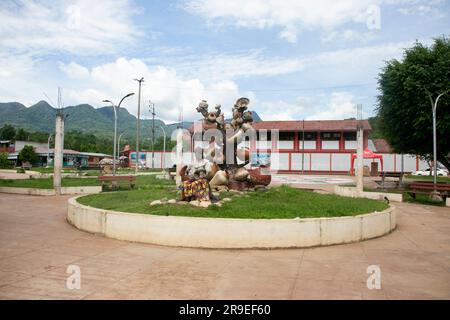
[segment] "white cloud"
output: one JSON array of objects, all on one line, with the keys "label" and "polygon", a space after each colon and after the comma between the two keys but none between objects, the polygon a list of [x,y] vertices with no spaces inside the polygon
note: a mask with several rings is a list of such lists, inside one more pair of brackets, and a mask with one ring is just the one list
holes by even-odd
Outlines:
[{"label": "white cloud", "polygon": [[188,77],[198,77],[207,81],[215,81],[228,79],[246,78],[256,76],[271,76],[290,73],[298,71],[304,67],[304,63],[302,59],[294,58],[272,57],[268,57],[264,55],[262,50],[250,50],[248,51],[231,54],[219,53],[212,53],[201,55],[189,55],[181,57],[179,60],[174,59],[170,64],[182,75]]},{"label": "white cloud", "polygon": [[281,29],[278,36],[288,42],[293,43],[297,42],[298,35],[302,32],[318,30],[323,33],[323,38],[330,40],[337,37],[332,34],[336,32],[342,37],[356,41],[365,40],[366,38],[349,30],[348,26],[368,28],[372,21],[381,21],[381,16],[378,15],[379,10],[372,10],[376,8],[382,9],[387,6],[394,6],[403,14],[418,14],[423,15],[432,13],[437,15],[444,16],[440,7],[446,0],[338,0],[285,0],[281,1],[277,0],[185,0],[184,8],[191,13],[202,17],[211,25],[226,26],[231,25],[239,28],[260,29],[277,28]]},{"label": "white cloud", "polygon": [[344,25],[348,23],[365,23],[368,16],[367,9],[370,5],[379,4],[382,0],[347,0],[343,1],[327,0],[317,0],[313,1],[305,0],[283,0],[285,1],[271,0],[262,1],[254,0],[188,0],[185,5],[186,10],[192,13],[206,18],[209,23],[224,25],[234,25],[238,27],[253,28],[263,29],[264,28],[279,27],[283,30],[278,34],[281,38],[293,43],[297,41],[297,34],[303,30],[313,30],[317,29],[328,31]]},{"label": "white cloud", "polygon": [[158,118],[169,121],[177,121],[180,107],[183,107],[183,116],[185,120],[193,120],[201,117],[194,109],[202,99],[206,99],[212,108],[216,104],[222,104],[226,116],[231,116],[231,107],[236,99],[244,95],[248,96],[252,99],[251,93],[241,93],[236,83],[229,80],[210,82],[206,84],[197,78],[184,78],[178,75],[176,71],[162,66],[149,66],[139,59],[132,59],[120,58],[113,62],[93,67],[89,72],[89,76],[82,82],[78,82],[75,88],[68,91],[69,100],[73,103],[89,103],[98,107],[103,99],[109,99],[116,103],[121,97],[130,92],[135,92],[135,96],[126,100],[123,104],[131,113],[137,114],[137,100],[138,84],[133,78],[145,77],[142,88],[141,115],[149,117],[148,105],[149,99],[154,103]]},{"label": "white cloud", "polygon": [[0,44],[1,50],[14,50],[20,52],[28,52],[34,55],[49,52],[63,52],[81,55],[91,55],[101,53],[109,53],[118,49],[125,44],[132,43],[138,33],[131,21],[131,15],[136,12],[130,5],[128,0],[119,0],[115,1],[101,0],[92,1],[88,0],[72,0],[39,2],[35,1],[18,0],[10,2],[0,2]]},{"label": "white cloud", "polygon": [[87,77],[89,74],[89,70],[86,68],[76,63],[72,62],[68,63],[70,64],[65,64],[61,62],[59,64],[59,69],[65,73],[65,74],[71,78],[80,79]]},{"label": "white cloud", "polygon": [[431,16],[434,18],[441,18],[447,15],[442,9],[438,8],[447,1],[445,0],[414,0],[408,1],[409,6],[403,6],[397,11],[404,15],[414,15],[425,16],[423,15]]},{"label": "white cloud", "polygon": [[327,105],[325,110],[318,111],[307,117],[307,120],[335,120],[348,118],[356,116],[356,104],[354,100],[354,96],[347,92],[332,92],[330,100]]},{"label": "white cloud", "polygon": [[312,99],[305,97],[297,97],[294,103],[289,103],[281,100],[275,101],[265,102],[258,104],[257,111],[258,115],[264,120],[296,120],[301,119],[303,114],[310,108],[312,107]]}]

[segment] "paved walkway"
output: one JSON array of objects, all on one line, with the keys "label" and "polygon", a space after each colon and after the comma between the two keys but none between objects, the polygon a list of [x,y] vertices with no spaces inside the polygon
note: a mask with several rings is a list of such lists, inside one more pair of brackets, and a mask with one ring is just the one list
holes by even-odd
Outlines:
[{"label": "paved walkway", "polygon": [[[104,238],[77,230],[65,222],[67,197],[40,197],[0,194],[0,299],[220,299],[423,299],[450,298],[450,209],[408,204],[398,204],[398,230],[385,237],[354,244],[306,249],[272,250],[212,250],[165,247],[126,242]],[[66,288],[67,268],[71,263],[81,267],[81,289],[70,290]],[[379,265],[381,269],[381,290],[369,290],[366,285],[367,275],[366,270],[369,265]]]}]

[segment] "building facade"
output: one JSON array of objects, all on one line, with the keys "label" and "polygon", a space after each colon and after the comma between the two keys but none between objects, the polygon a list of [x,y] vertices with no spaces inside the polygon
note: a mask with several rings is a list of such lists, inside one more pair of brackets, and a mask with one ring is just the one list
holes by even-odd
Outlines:
[{"label": "building facade", "polygon": [[[351,169],[351,159],[357,148],[356,136],[358,120],[322,120],[320,121],[267,121],[255,122],[253,126],[257,132],[256,142],[245,141],[241,143],[239,147],[247,147],[251,150],[253,163],[266,159],[272,170],[282,173],[343,174],[349,174]],[[369,134],[372,128],[367,120],[362,120],[364,148],[382,155],[385,172],[401,172],[403,163],[403,172],[410,172],[424,169],[429,167],[428,163],[415,155],[404,155],[392,153],[388,144],[382,139],[369,139]],[[175,151],[162,152],[158,151],[153,152],[146,151],[140,151],[141,162],[148,168],[170,168],[176,163]],[[183,164],[189,164],[192,160],[194,148],[199,145],[206,147],[208,142],[191,140],[190,151],[183,153]],[[126,156],[129,160],[129,166],[135,166],[136,153],[132,150],[127,150]],[[375,159],[364,159],[364,165],[370,168]],[[189,131],[193,138],[193,126]],[[279,134],[272,134],[276,130]]]}]

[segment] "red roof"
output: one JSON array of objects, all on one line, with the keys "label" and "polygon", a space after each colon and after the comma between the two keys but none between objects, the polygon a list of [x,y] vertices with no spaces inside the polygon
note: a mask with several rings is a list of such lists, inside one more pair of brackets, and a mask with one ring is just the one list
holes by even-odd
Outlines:
[{"label": "red roof", "polygon": [[[277,129],[280,131],[303,131],[303,121],[304,123],[304,131],[356,131],[357,127],[358,120],[295,120],[293,121],[265,121],[253,122],[253,126],[256,130],[263,129],[271,130],[272,129]],[[368,120],[362,120],[364,130],[368,131],[372,130]],[[189,129],[189,131],[193,132],[194,124]]]},{"label": "red roof", "polygon": [[372,139],[372,141],[374,144],[376,151],[382,153],[391,153],[391,148],[389,144],[386,140],[382,139]]},{"label": "red roof", "polygon": [[[358,120],[304,120],[304,131],[356,131]],[[261,129],[277,129],[281,131],[303,131],[303,121],[301,120],[299,121],[265,121],[257,122],[253,123],[253,127],[258,130]],[[362,120],[364,130],[371,130],[371,126],[367,120]]]}]

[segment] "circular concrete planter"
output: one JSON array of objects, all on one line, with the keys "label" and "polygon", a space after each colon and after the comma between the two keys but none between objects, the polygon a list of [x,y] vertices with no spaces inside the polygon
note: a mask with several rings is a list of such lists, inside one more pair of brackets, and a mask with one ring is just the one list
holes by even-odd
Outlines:
[{"label": "circular concrete planter", "polygon": [[82,230],[100,234],[110,238],[161,245],[209,248],[282,248],[307,247],[355,242],[382,236],[394,230],[396,226],[396,220],[395,207],[392,206],[384,211],[349,217],[292,219],[241,219],[219,218],[205,218],[151,215],[119,212],[95,208],[78,203],[75,197],[68,200],[68,222]]},{"label": "circular concrete planter", "polygon": [[[19,187],[0,187],[0,193],[20,194],[42,196],[53,196],[57,194],[54,189],[29,188]],[[77,186],[73,187],[61,187],[61,194],[64,195],[87,194],[99,193],[103,190],[101,186]]]}]

